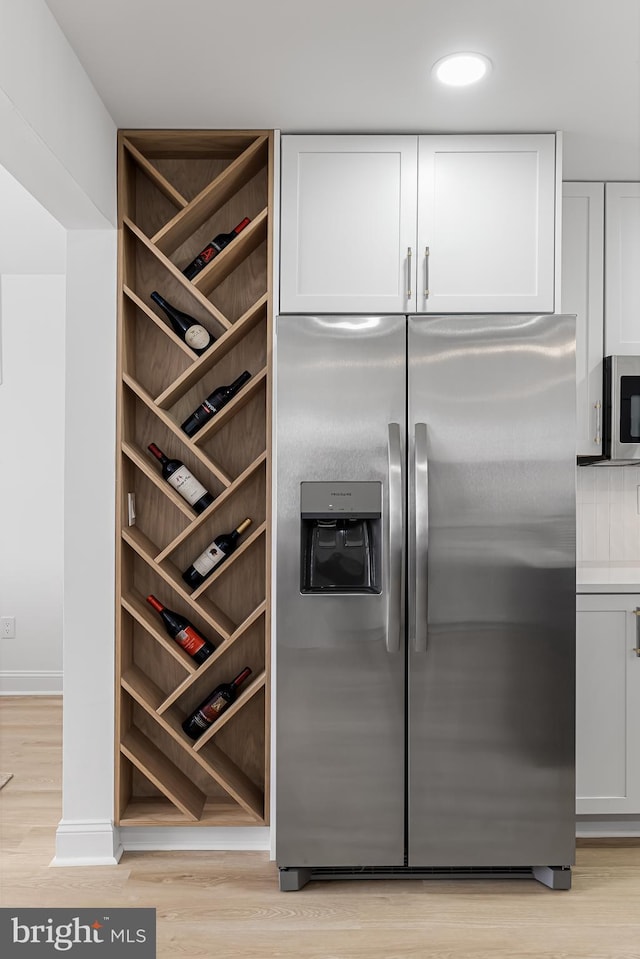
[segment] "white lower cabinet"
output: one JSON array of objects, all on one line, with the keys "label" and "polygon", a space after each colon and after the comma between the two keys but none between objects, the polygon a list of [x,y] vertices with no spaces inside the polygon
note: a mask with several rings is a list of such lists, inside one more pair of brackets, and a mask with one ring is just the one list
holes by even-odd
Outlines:
[{"label": "white lower cabinet", "polygon": [[576,739],[577,814],[585,815],[640,814],[640,652],[640,594],[585,594],[577,596],[577,700]]}]

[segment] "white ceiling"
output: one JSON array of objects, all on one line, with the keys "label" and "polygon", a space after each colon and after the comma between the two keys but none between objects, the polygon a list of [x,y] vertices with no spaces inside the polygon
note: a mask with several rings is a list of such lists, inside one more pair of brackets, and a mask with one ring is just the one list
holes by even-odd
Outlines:
[{"label": "white ceiling", "polygon": [[[636,0],[368,0],[94,0],[46,0],[118,127],[277,128],[285,132],[331,131],[382,132],[565,131],[565,179],[640,179],[640,3]],[[430,74],[431,65],[443,55],[456,50],[475,50],[488,56],[495,64],[491,77],[478,87],[457,90],[438,87]]]}]

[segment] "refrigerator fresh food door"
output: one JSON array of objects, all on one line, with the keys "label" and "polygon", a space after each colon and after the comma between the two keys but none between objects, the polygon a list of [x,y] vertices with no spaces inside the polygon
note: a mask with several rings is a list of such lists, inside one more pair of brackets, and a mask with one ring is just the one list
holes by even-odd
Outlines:
[{"label": "refrigerator fresh food door", "polygon": [[[405,648],[403,630],[403,529],[406,384],[406,317],[280,316],[277,321],[277,429],[276,764],[276,856],[279,867],[403,865],[404,815]],[[363,558],[370,547],[375,558],[371,576],[363,576]],[[312,553],[316,562],[308,571],[305,566]]]},{"label": "refrigerator fresh food door", "polygon": [[574,860],[575,812],[574,763],[575,593],[575,378],[574,317],[558,315],[411,317],[409,321],[409,564],[408,577],[409,715],[408,856],[409,866],[505,866],[570,865]]}]

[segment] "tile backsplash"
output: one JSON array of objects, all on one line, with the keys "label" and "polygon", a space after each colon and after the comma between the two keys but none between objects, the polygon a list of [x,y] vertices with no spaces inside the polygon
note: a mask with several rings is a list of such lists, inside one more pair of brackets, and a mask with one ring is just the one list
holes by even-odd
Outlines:
[{"label": "tile backsplash", "polygon": [[608,562],[617,561],[640,561],[640,516],[638,512],[640,479],[640,466],[598,467],[577,467],[577,562],[594,561]]}]

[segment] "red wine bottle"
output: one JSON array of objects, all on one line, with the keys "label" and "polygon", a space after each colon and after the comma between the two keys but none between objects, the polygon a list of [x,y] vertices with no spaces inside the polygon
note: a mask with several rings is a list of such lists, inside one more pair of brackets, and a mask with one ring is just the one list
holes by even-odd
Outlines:
[{"label": "red wine bottle", "polygon": [[223,683],[217,686],[182,723],[182,728],[190,738],[197,739],[236,699],[239,687],[248,677],[252,671],[249,667],[245,667],[235,678],[231,683]]},{"label": "red wine bottle", "polygon": [[220,535],[196,558],[191,566],[182,573],[182,579],[193,588],[197,587],[209,577],[219,565],[227,559],[237,548],[239,536],[251,525],[252,520],[247,518],[230,533]]},{"label": "red wine bottle", "polygon": [[196,433],[224,406],[236,395],[244,384],[251,376],[250,372],[245,370],[233,383],[227,386],[222,386],[213,391],[193,413],[180,425],[190,438]]},{"label": "red wine bottle", "polygon": [[152,442],[147,449],[162,463],[162,476],[192,507],[198,514],[202,512],[213,502],[214,498],[180,460],[169,458]]},{"label": "red wine bottle", "polygon": [[227,246],[251,222],[249,218],[245,217],[230,233],[219,233],[213,239],[183,271],[183,273],[188,279],[192,279],[203,270],[205,266]]},{"label": "red wine bottle", "polygon": [[214,645],[204,638],[189,621],[178,613],[167,608],[152,595],[148,595],[146,600],[160,615],[168,635],[199,664],[205,661],[215,650]]},{"label": "red wine bottle", "polygon": [[162,297],[156,290],[149,295],[153,301],[158,304],[168,317],[175,332],[196,354],[200,355],[207,350],[214,341],[212,336],[195,318],[184,312],[179,310]]}]

